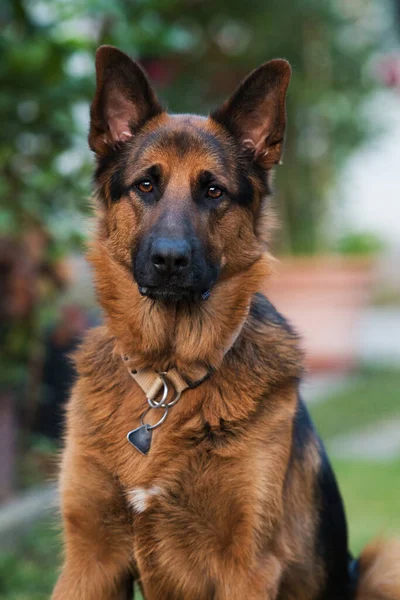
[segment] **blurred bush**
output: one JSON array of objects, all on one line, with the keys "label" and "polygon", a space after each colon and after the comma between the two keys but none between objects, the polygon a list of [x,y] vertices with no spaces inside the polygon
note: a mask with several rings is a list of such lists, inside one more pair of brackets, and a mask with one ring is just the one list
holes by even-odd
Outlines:
[{"label": "blurred bush", "polygon": [[373,232],[367,231],[361,232],[350,232],[339,238],[337,249],[338,252],[344,255],[361,256],[374,256],[383,250],[385,246],[384,242],[378,235]]}]

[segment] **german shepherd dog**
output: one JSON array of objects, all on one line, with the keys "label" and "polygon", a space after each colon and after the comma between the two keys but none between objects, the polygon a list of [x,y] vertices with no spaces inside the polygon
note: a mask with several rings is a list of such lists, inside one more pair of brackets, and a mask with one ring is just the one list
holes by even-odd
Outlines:
[{"label": "german shepherd dog", "polygon": [[78,376],[67,411],[67,431],[60,478],[65,541],[65,564],[53,594],[53,600],[112,600],[132,598],[135,579],[147,600],[400,600],[400,548],[398,542],[377,542],[368,547],[357,562],[349,556],[345,518],[340,494],[323,447],[298,393],[303,361],[296,332],[260,292],[273,260],[267,250],[268,208],[273,167],[281,161],[285,125],[285,98],[292,70],[284,59],[272,60],[251,73],[230,98],[208,117],[166,114],[142,70],[129,57],[113,47],[103,46],[96,52],[97,87],[91,110],[89,145],[96,155],[95,192],[97,230],[89,251],[98,297],[105,314],[105,325],[89,332],[76,357]]}]

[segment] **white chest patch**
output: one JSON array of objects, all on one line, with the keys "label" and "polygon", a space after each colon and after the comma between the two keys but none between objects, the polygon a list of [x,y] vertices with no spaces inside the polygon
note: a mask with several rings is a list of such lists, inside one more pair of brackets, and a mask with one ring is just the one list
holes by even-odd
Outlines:
[{"label": "white chest patch", "polygon": [[161,488],[157,486],[153,486],[148,489],[138,487],[128,492],[128,502],[137,513],[141,513],[145,511],[148,506],[149,500],[153,497],[161,494],[162,492]]}]

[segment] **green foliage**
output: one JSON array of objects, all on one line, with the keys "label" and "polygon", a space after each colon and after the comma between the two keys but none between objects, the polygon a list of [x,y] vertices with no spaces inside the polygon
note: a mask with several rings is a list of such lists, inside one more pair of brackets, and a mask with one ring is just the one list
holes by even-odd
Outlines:
[{"label": "green foliage", "polygon": [[15,550],[0,553],[0,598],[6,600],[43,600],[48,598],[54,585],[57,575],[57,566],[60,560],[59,546],[56,529],[53,523],[45,522],[33,528],[18,544]]},{"label": "green foliage", "polygon": [[0,77],[2,81],[0,104],[3,120],[0,143],[1,189],[0,231],[20,231],[29,219],[38,219],[57,235],[57,239],[67,247],[83,226],[75,211],[86,210],[91,160],[85,141],[89,103],[94,83],[93,58],[95,47],[101,43],[112,43],[140,59],[149,70],[168,105],[175,111],[204,111],[223,99],[246,72],[273,56],[286,56],[293,64],[293,79],[288,103],[289,122],[285,172],[279,175],[279,207],[283,219],[285,250],[310,253],[323,245],[319,231],[327,191],[341,162],[368,132],[368,126],[361,116],[360,105],[371,86],[364,69],[372,53],[387,33],[384,16],[387,2],[328,0],[284,0],[277,2],[254,0],[246,5],[236,0],[228,3],[221,0],[190,2],[183,0],[68,0],[5,0],[0,9],[2,23]]},{"label": "green foliage", "polygon": [[24,451],[23,455],[17,457],[17,461],[15,477],[16,485],[19,489],[31,488],[42,484],[46,481],[53,480],[58,473],[59,465],[59,456],[60,444],[49,438],[43,435],[32,434],[32,435],[24,437]]},{"label": "green foliage", "polygon": [[41,223],[51,230],[51,221],[84,206],[83,199],[88,181],[88,154],[72,168],[63,171],[60,165],[65,153],[74,151],[83,155],[84,144],[80,143],[81,132],[73,115],[77,105],[89,92],[89,85],[77,77],[69,78],[65,70],[67,62],[80,49],[77,41],[59,39],[52,27],[36,23],[29,10],[34,4],[16,1],[7,4],[8,16],[0,38],[2,94],[1,98],[2,128],[0,142],[0,155],[2,174],[2,205],[0,213],[0,230],[18,234],[33,222]]},{"label": "green foliage", "polygon": [[383,249],[384,245],[381,239],[375,233],[366,231],[367,232],[356,232],[345,235],[339,240],[338,249],[339,253],[346,255],[361,256],[369,256],[378,254]]}]

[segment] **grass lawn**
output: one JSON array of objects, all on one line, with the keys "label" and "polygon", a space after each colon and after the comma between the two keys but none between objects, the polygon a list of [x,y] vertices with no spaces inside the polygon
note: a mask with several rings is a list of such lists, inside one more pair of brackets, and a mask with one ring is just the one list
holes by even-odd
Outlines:
[{"label": "grass lawn", "polygon": [[13,552],[0,552],[0,600],[48,600],[50,594],[56,578],[56,571],[60,554],[59,537],[53,520],[50,519],[36,525],[18,544]]},{"label": "grass lawn", "polygon": [[[400,457],[396,460],[384,463],[349,460],[332,460],[345,501],[350,528],[351,548],[356,555],[369,540],[380,534],[400,535]],[[346,389],[326,401],[313,405],[311,411],[322,437],[327,440],[338,434],[351,431],[400,413],[400,372],[368,370],[361,373],[359,378]],[[56,524],[49,520],[34,527],[19,543],[17,548],[11,552],[0,551],[0,600],[47,600],[55,581],[60,561],[60,548]]]},{"label": "grass lawn", "polygon": [[378,421],[395,415],[400,416],[400,370],[386,369],[371,369],[363,369],[346,388],[319,403],[312,405],[310,409],[315,423],[321,436],[324,440],[336,435],[361,429]]},{"label": "grass lawn", "polygon": [[[20,540],[17,547],[11,552],[0,551],[0,600],[49,600],[53,588],[57,578],[61,561],[61,548],[58,523],[55,516],[48,519],[34,526],[28,534]],[[138,592],[135,596],[135,600],[143,600]]]},{"label": "grass lawn", "polygon": [[361,549],[371,540],[381,535],[385,537],[400,536],[400,459],[391,462],[375,463],[360,461],[346,461],[341,459],[337,461],[333,460],[333,464],[345,504],[350,536],[350,546],[354,555],[358,555]]},{"label": "grass lawn", "polygon": [[[381,462],[346,460],[332,460],[345,503],[349,526],[351,548],[356,555],[371,538],[381,535],[400,535],[400,456],[397,460]],[[323,440],[328,442],[333,436],[359,430],[392,416],[400,417],[400,371],[388,369],[363,369],[346,388],[319,403],[312,405],[310,409],[314,421]]]}]

